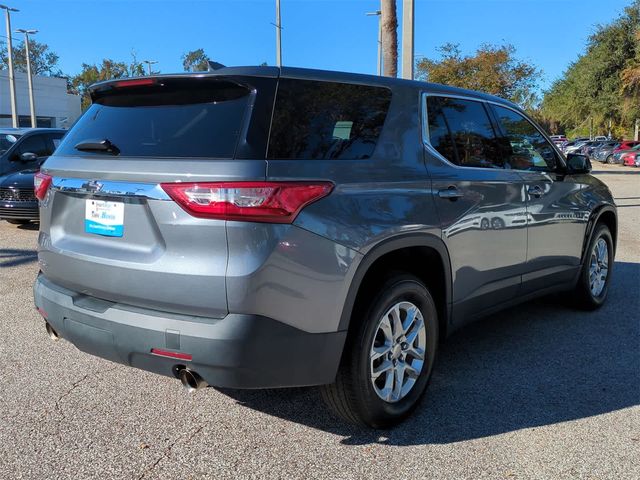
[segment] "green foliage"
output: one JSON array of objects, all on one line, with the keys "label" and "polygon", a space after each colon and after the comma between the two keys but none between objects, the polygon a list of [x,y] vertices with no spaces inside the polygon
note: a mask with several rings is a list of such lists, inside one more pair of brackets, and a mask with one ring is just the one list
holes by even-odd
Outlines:
[{"label": "green foliage", "polygon": [[188,72],[207,71],[209,67],[209,63],[208,63],[210,59],[205,52],[202,48],[190,51],[186,53],[182,56],[184,72]]},{"label": "green foliage", "polygon": [[418,61],[416,65],[416,78],[427,81],[481,91],[503,97],[516,103],[527,109],[534,107],[539,102],[536,94],[540,72],[536,67],[515,58],[515,48],[510,44],[498,46],[486,44],[480,46],[473,56],[463,56],[458,44],[447,43],[438,49],[441,59],[435,60],[426,58]]},{"label": "green foliage", "polygon": [[[58,65],[59,57],[55,52],[52,52],[47,44],[38,42],[30,38],[30,54],[32,73],[36,75],[52,76],[59,77],[63,75]],[[26,73],[27,69],[26,55],[24,41],[21,41],[13,45],[13,58],[15,71]],[[0,69],[8,69],[8,55],[6,42],[0,40]]]},{"label": "green foliage", "polygon": [[100,65],[83,63],[81,72],[68,80],[68,89],[70,93],[78,94],[82,96],[82,107],[84,111],[91,103],[88,88],[94,83],[107,80],[144,75],[144,65],[138,61],[134,53],[132,53],[132,61],[129,63],[115,61],[111,59],[103,59]]},{"label": "green foliage", "polygon": [[554,132],[566,131],[569,136],[588,135],[591,121],[594,126],[594,134],[608,133],[610,121],[612,133],[615,137],[630,136],[634,120],[640,117],[640,24],[640,0],[635,0],[621,16],[609,25],[599,26],[594,34],[589,37],[586,52],[570,65],[563,77],[553,83],[550,89],[546,92],[542,103],[541,116],[556,127]]}]

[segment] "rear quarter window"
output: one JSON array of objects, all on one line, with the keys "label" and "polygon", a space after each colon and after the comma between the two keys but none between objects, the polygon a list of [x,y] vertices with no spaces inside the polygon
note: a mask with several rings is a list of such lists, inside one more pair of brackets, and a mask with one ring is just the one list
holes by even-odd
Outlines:
[{"label": "rear quarter window", "polygon": [[384,124],[391,100],[391,91],[386,88],[342,83],[287,79],[280,79],[273,117],[268,153],[268,159],[366,159],[372,156]]}]

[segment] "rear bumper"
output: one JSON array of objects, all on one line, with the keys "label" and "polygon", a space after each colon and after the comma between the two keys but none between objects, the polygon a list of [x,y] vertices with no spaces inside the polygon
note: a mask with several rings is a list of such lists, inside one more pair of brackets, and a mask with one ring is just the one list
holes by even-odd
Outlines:
[{"label": "rear bumper", "polygon": [[0,219],[32,220],[37,221],[39,218],[39,207],[37,202],[24,202],[0,201]]},{"label": "rear bumper", "polygon": [[[173,315],[107,302],[70,291],[54,284],[40,274],[34,286],[35,305],[46,313],[47,320],[60,336],[68,340],[82,351],[113,361],[167,376],[175,376],[179,367],[185,366],[197,372],[209,385],[232,388],[272,388],[326,384],[334,381],[347,332],[319,333],[308,333],[272,319],[256,315],[230,314],[221,319]],[[150,354],[153,348],[192,354],[192,361],[173,359]]]}]

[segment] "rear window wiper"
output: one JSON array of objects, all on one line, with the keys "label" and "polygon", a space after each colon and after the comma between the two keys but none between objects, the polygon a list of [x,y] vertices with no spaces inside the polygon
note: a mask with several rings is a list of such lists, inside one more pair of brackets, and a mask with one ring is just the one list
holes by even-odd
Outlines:
[{"label": "rear window wiper", "polygon": [[74,148],[81,151],[86,151],[101,152],[108,153],[114,155],[119,155],[120,149],[108,139],[99,139],[95,140],[86,140],[76,144]]}]

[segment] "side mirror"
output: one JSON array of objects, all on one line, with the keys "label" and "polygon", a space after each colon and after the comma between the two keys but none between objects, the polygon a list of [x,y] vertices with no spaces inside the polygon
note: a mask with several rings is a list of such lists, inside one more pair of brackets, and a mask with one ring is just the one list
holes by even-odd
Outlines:
[{"label": "side mirror", "polygon": [[567,154],[567,166],[569,174],[584,174],[588,173],[592,170],[592,166],[590,161],[587,156],[580,154]]},{"label": "side mirror", "polygon": [[37,160],[38,158],[39,157],[35,154],[30,152],[26,152],[19,155],[19,157],[20,161],[25,162],[32,162]]}]

